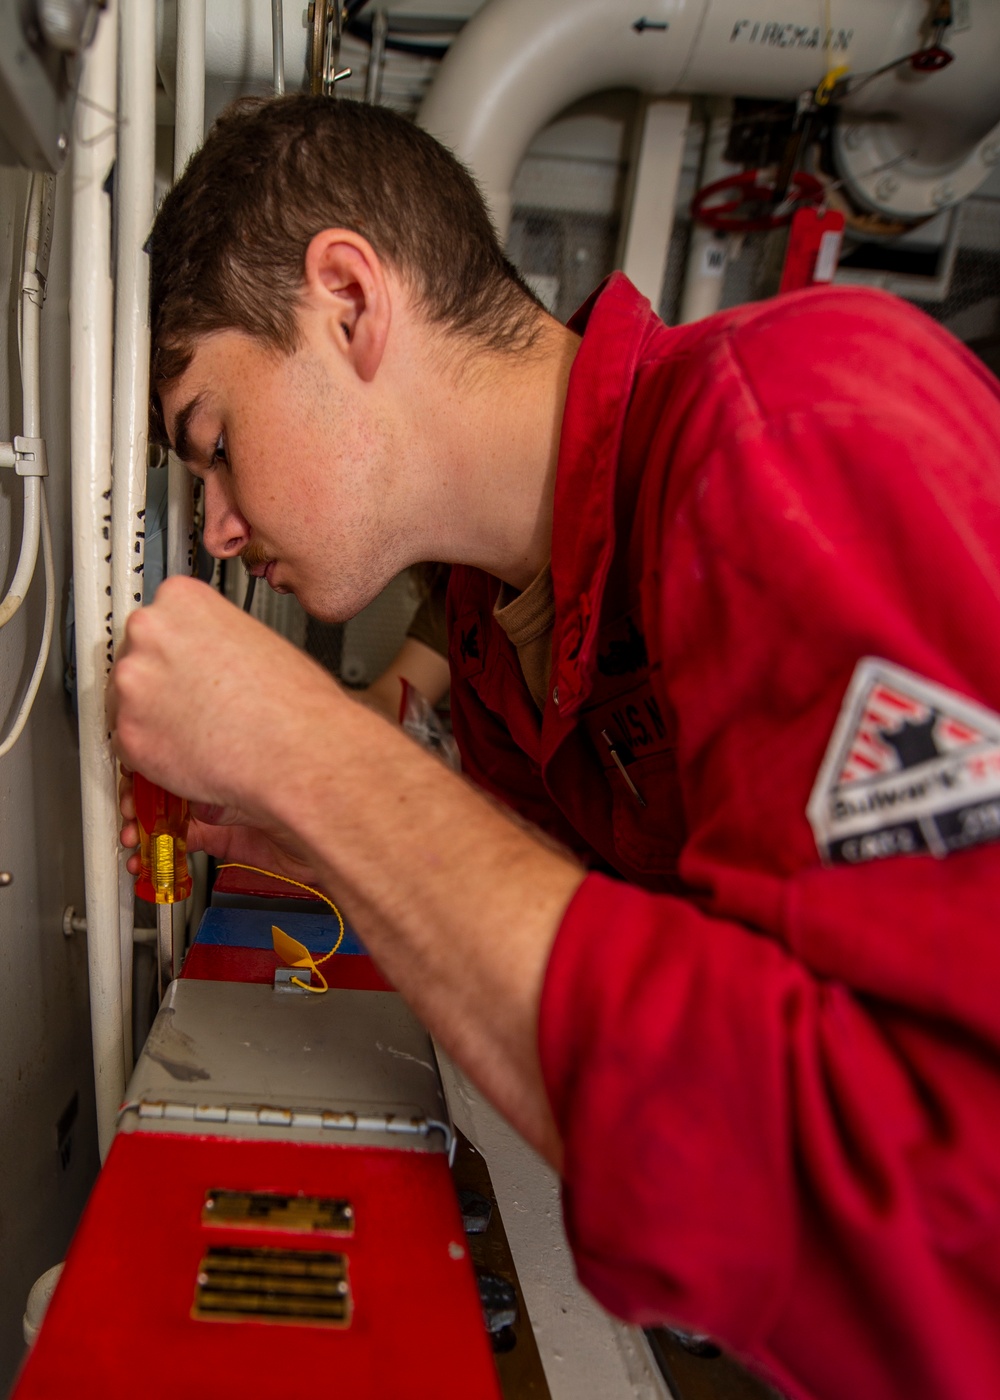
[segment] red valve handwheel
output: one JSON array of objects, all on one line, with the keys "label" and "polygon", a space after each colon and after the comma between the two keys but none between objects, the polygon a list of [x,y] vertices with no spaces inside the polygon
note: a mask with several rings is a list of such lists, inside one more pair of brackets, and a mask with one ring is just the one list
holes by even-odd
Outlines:
[{"label": "red valve handwheel", "polygon": [[911,57],[911,67],[918,72],[936,72],[948,66],[954,59],[954,54],[945,48],[935,45],[919,51]]},{"label": "red valve handwheel", "polygon": [[[754,170],[739,173],[716,181],[699,190],[692,201],[691,214],[695,221],[708,227],[729,233],[751,232],[771,229],[787,224],[798,207],[820,203],[824,194],[824,187],[821,181],[811,174],[799,172],[793,175],[785,198],[782,202],[783,212],[772,211],[753,215],[740,214],[749,205],[769,205],[773,201],[774,187],[761,179],[761,172]],[[734,196],[719,203],[712,203],[717,197],[730,194]]]}]

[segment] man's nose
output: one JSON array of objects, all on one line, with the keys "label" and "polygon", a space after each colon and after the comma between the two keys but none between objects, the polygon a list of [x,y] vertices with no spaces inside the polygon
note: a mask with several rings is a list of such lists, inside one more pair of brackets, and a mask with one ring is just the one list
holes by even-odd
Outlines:
[{"label": "man's nose", "polygon": [[206,482],[205,495],[205,520],[203,536],[204,546],[212,556],[222,559],[237,556],[250,542],[250,527],[243,516],[215,481],[211,478]]}]

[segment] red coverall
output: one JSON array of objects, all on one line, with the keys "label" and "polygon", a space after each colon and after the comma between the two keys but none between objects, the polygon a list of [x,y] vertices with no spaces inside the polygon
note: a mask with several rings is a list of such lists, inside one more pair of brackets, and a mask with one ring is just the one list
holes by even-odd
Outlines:
[{"label": "red coverall", "polygon": [[571,324],[586,332],[571,377],[560,448],[552,557],[556,612],[552,693],[541,717],[531,701],[514,650],[491,616],[497,581],[474,569],[454,569],[449,597],[454,729],[470,776],[582,855],[591,869],[559,928],[544,987],[539,1040],[545,1081],[565,1147],[564,1211],[581,1281],[612,1311],[641,1325],[670,1320],[712,1333],[794,1395],[859,1400],[1000,1396],[1000,851],[1000,802],[980,802],[952,854],[891,854],[923,842],[916,820],[821,854],[806,810],[858,662],[879,657],[946,689],[936,711],[896,694],[914,722],[896,726],[874,702],[862,714],[828,782],[905,764],[903,728],[931,755],[978,734],[979,796],[1000,771],[1000,719],[981,710],[978,726],[954,711],[964,699],[1000,709],[1000,397],[995,380],[952,338],[906,304],[866,290],[809,290],[668,330],[622,276],[614,276]]}]

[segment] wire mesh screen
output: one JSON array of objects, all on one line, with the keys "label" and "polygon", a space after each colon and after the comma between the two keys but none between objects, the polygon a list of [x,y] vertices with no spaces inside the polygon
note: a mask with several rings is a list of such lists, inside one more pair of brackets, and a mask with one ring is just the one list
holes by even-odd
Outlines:
[{"label": "wire mesh screen", "polygon": [[957,251],[945,297],[935,301],[912,300],[971,347],[995,373],[1000,374],[1000,197],[989,195],[968,198],[961,207]]},{"label": "wire mesh screen", "polygon": [[515,209],[508,241],[508,254],[548,310],[559,320],[566,321],[614,265],[619,225],[618,212],[596,213],[558,212],[520,207]]},{"label": "wire mesh screen", "polygon": [[343,628],[339,675],[346,684],[357,687],[369,685],[386,669],[399,649],[419,601],[417,590],[408,570],[395,578],[374,600]]}]

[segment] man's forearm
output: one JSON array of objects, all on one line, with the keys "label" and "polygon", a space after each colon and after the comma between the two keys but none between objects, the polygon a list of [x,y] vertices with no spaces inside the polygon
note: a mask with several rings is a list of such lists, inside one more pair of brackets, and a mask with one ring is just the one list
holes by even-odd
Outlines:
[{"label": "man's forearm", "polygon": [[583,875],[568,857],[536,840],[464,782],[362,706],[344,699],[312,741],[309,754],[290,752],[274,796],[277,818],[308,850],[384,971],[452,1056],[529,1141],[558,1168],[562,1151],[543,1085],[537,1051],[538,1010],[547,958],[564,911]]},{"label": "man's forearm", "polygon": [[560,1148],[541,1077],[537,1045],[539,1003],[548,956],[563,913],[583,875],[569,858],[536,840],[396,728],[346,695],[317,664],[193,579],[173,578],[162,584],[153,605],[133,613],[109,683],[108,714],[116,750],[126,765],[212,809],[240,813],[265,840],[316,870],[349,915],[382,968],[458,1063],[534,1145],[558,1166]]}]

